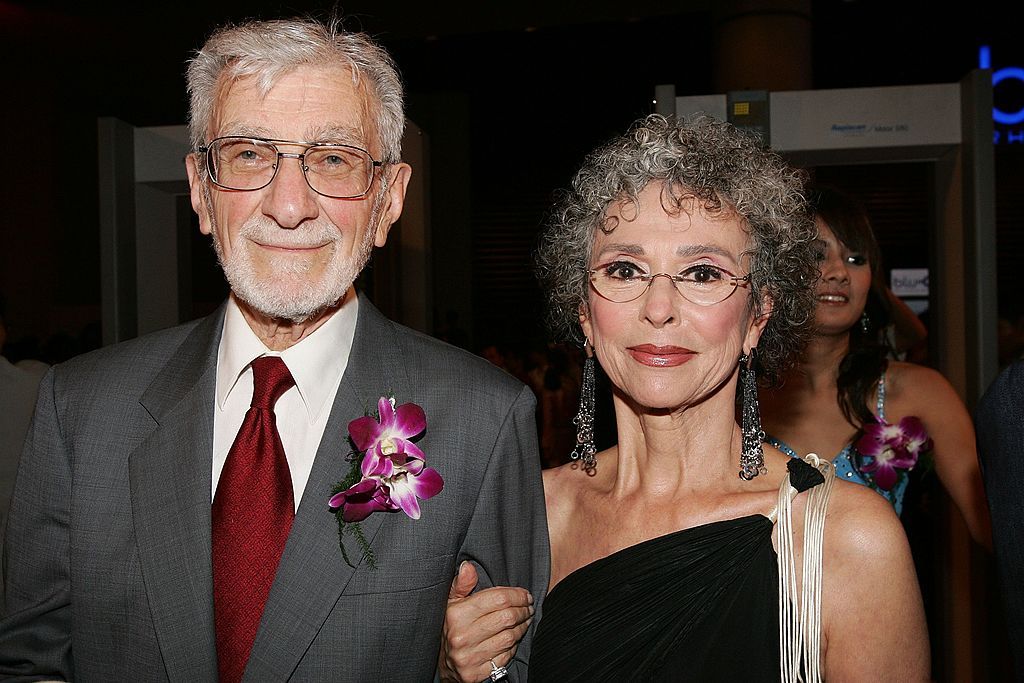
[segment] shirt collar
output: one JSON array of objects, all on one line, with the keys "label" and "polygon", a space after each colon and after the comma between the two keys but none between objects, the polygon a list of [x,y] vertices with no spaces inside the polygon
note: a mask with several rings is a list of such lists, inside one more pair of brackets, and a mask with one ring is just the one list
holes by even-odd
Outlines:
[{"label": "shirt collar", "polygon": [[251,329],[233,297],[229,297],[218,354],[217,381],[217,401],[219,409],[223,409],[227,399],[248,367],[252,360],[264,355],[278,355],[283,359],[293,377],[311,423],[315,421],[324,409],[326,401],[332,394],[347,366],[355,331],[358,309],[358,297],[351,288],[342,306],[325,322],[309,336],[282,352],[275,352],[267,348]]}]

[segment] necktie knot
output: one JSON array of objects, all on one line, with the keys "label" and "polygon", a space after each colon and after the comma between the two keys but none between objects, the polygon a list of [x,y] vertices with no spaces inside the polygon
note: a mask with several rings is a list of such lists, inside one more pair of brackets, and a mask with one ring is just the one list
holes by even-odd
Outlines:
[{"label": "necktie knot", "polygon": [[294,378],[281,358],[276,356],[263,356],[252,361],[253,381],[254,386],[251,407],[272,410],[278,399],[295,384]]}]

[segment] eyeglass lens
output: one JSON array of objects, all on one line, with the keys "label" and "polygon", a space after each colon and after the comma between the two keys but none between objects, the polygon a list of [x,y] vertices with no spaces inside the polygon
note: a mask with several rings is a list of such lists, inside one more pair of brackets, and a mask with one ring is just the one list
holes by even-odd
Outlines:
[{"label": "eyeglass lens", "polygon": [[[307,148],[299,160],[308,185],[317,192],[330,197],[345,198],[362,196],[367,192],[372,181],[373,161],[369,154],[356,148],[336,145],[318,145]],[[211,143],[209,154],[212,178],[219,186],[236,190],[255,190],[267,186],[276,175],[280,156],[293,156],[280,152],[276,144],[247,138],[221,138]]]},{"label": "eyeglass lens", "polygon": [[720,269],[709,266],[705,266],[698,270],[674,276],[667,273],[644,275],[623,276],[612,268],[601,267],[591,271],[591,281],[597,293],[612,302],[623,303],[632,301],[642,296],[658,277],[664,277],[670,280],[681,295],[690,302],[704,306],[717,304],[725,300],[734,292],[742,278],[737,278]]}]

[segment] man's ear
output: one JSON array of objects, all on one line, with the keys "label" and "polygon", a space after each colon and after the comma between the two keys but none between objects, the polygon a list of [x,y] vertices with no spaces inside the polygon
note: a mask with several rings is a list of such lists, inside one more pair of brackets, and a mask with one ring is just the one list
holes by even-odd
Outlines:
[{"label": "man's ear", "polygon": [[185,157],[187,175],[190,188],[190,197],[192,206],[199,219],[200,232],[207,235],[212,233],[212,227],[209,217],[211,208],[207,206],[206,195],[204,188],[205,177],[198,167],[196,153],[192,152]]},{"label": "man's ear", "polygon": [[404,206],[404,200],[412,172],[412,168],[407,163],[399,163],[391,166],[389,170],[388,187],[375,231],[375,246],[379,248],[385,246],[390,229],[400,217]]}]

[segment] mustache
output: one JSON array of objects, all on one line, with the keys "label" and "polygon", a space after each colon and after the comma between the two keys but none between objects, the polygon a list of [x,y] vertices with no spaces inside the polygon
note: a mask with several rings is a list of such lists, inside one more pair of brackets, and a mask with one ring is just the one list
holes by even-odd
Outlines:
[{"label": "mustache", "polygon": [[340,235],[337,229],[330,222],[323,220],[317,220],[310,222],[305,222],[299,227],[288,230],[282,230],[273,219],[263,216],[254,216],[246,221],[239,230],[239,236],[265,245],[286,248],[298,249],[318,247],[338,240]]}]

